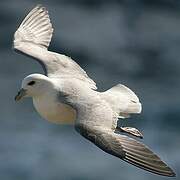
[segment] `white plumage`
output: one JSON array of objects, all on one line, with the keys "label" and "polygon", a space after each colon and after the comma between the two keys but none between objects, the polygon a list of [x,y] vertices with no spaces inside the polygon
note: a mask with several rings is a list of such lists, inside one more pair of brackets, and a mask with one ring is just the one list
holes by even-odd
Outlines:
[{"label": "white plumage", "polygon": [[16,47],[16,43],[26,42],[30,42],[39,46],[43,48],[48,48],[52,37],[53,31],[52,25],[49,18],[48,12],[45,8],[40,6],[36,6],[25,18],[19,27],[14,36],[15,40],[15,49]]},{"label": "white plumage", "polygon": [[52,122],[61,123],[75,123],[76,130],[83,136],[92,142],[104,151],[145,170],[164,176],[175,176],[175,173],[156,155],[143,144],[135,140],[116,132],[117,129],[138,137],[142,137],[142,134],[135,128],[127,127],[118,129],[117,124],[118,118],[125,118],[134,113],[140,113],[142,108],[138,98],[135,93],[124,85],[119,84],[104,92],[94,91],[97,89],[96,84],[77,63],[70,58],[64,55],[49,51],[48,49],[52,36],[53,30],[47,10],[41,6],[36,6],[25,18],[15,33],[14,38],[14,49],[32,57],[39,61],[42,65],[45,71],[45,75],[39,74],[33,74],[28,76],[23,80],[21,89],[15,99],[19,100],[23,97],[32,97],[35,108],[39,112],[41,116]]},{"label": "white plumage", "polygon": [[48,12],[45,7],[38,5],[32,10],[30,12],[25,18],[15,33],[14,38],[14,49],[29,56],[31,56],[41,63],[44,69],[46,75],[50,77],[69,78],[74,78],[74,74],[79,80],[81,80],[85,82],[93,89],[97,89],[96,84],[93,80],[89,78],[85,71],[74,61],[69,57],[61,54],[49,51],[48,52],[48,47],[50,43],[52,36],[53,30],[48,13]]},{"label": "white plumage", "polygon": [[103,98],[107,101],[114,111],[118,114],[120,118],[125,118],[129,117],[129,114],[134,113],[141,113],[142,107],[140,101],[139,103],[139,99],[135,93],[131,90],[125,86],[121,84],[119,84],[115,86],[108,90],[103,93],[102,94]]}]

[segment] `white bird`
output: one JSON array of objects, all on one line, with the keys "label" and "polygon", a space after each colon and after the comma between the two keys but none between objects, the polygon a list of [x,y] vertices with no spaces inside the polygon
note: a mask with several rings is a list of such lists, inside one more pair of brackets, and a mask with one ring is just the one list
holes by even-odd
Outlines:
[{"label": "white bird", "polygon": [[43,7],[39,5],[32,9],[25,18],[15,33],[14,38],[14,49],[32,57],[39,61],[42,65],[45,71],[45,75],[39,74],[32,74],[28,76],[23,80],[21,89],[15,99],[19,100],[25,97],[32,97],[34,106],[41,116],[52,122],[61,123],[75,123],[75,129],[82,135],[104,151],[138,167],[156,174],[167,176],[175,176],[175,173],[156,155],[146,146],[139,142],[127,136],[121,134],[118,132],[122,131],[138,137],[142,137],[142,135],[137,129],[129,127],[117,127],[118,118],[125,118],[134,113],[141,113],[141,104],[138,98],[133,91],[123,85],[119,84],[104,92],[96,92],[97,88],[95,82],[89,78],[85,71],[75,62],[70,58],[64,55],[49,51],[48,50],[52,35],[53,30],[47,10]]}]

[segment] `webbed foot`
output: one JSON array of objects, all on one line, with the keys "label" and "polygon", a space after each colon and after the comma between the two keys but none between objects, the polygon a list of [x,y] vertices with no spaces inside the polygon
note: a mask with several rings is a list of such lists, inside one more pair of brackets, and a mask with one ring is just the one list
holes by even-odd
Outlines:
[{"label": "webbed foot", "polygon": [[127,133],[140,138],[142,139],[143,137],[142,133],[137,129],[132,127],[118,127],[117,125],[116,130]]}]

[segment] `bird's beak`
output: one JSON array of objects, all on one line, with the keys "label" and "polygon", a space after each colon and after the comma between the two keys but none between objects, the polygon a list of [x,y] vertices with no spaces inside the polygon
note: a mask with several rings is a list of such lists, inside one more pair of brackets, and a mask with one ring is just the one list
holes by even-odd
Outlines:
[{"label": "bird's beak", "polygon": [[27,93],[26,92],[28,91],[22,88],[15,97],[15,101],[18,101],[22,99]]}]

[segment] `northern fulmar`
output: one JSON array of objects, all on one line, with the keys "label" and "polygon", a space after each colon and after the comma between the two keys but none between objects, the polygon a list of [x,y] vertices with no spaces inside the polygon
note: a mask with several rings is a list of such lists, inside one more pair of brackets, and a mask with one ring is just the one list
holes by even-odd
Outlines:
[{"label": "northern fulmar", "polygon": [[98,92],[97,90],[96,84],[77,63],[68,56],[54,52],[48,51],[48,48],[53,34],[53,30],[48,13],[45,7],[39,5],[32,9],[22,22],[14,35],[14,42],[13,46],[16,51],[23,53],[36,59],[42,66],[46,74],[32,74],[24,78],[22,82],[21,89],[15,98],[16,102],[24,97],[32,97],[34,106],[41,116],[51,122],[60,123],[73,123],[77,132],[104,151],[138,167],[156,174],[167,176],[175,176],[173,170],[169,167],[156,155],[146,146],[132,138],[120,133],[123,132],[142,138],[140,131],[132,127],[118,127],[117,123],[119,118],[126,118],[135,113],[140,113],[142,108],[138,98],[134,92],[127,87],[121,84],[119,84],[104,92]]}]

